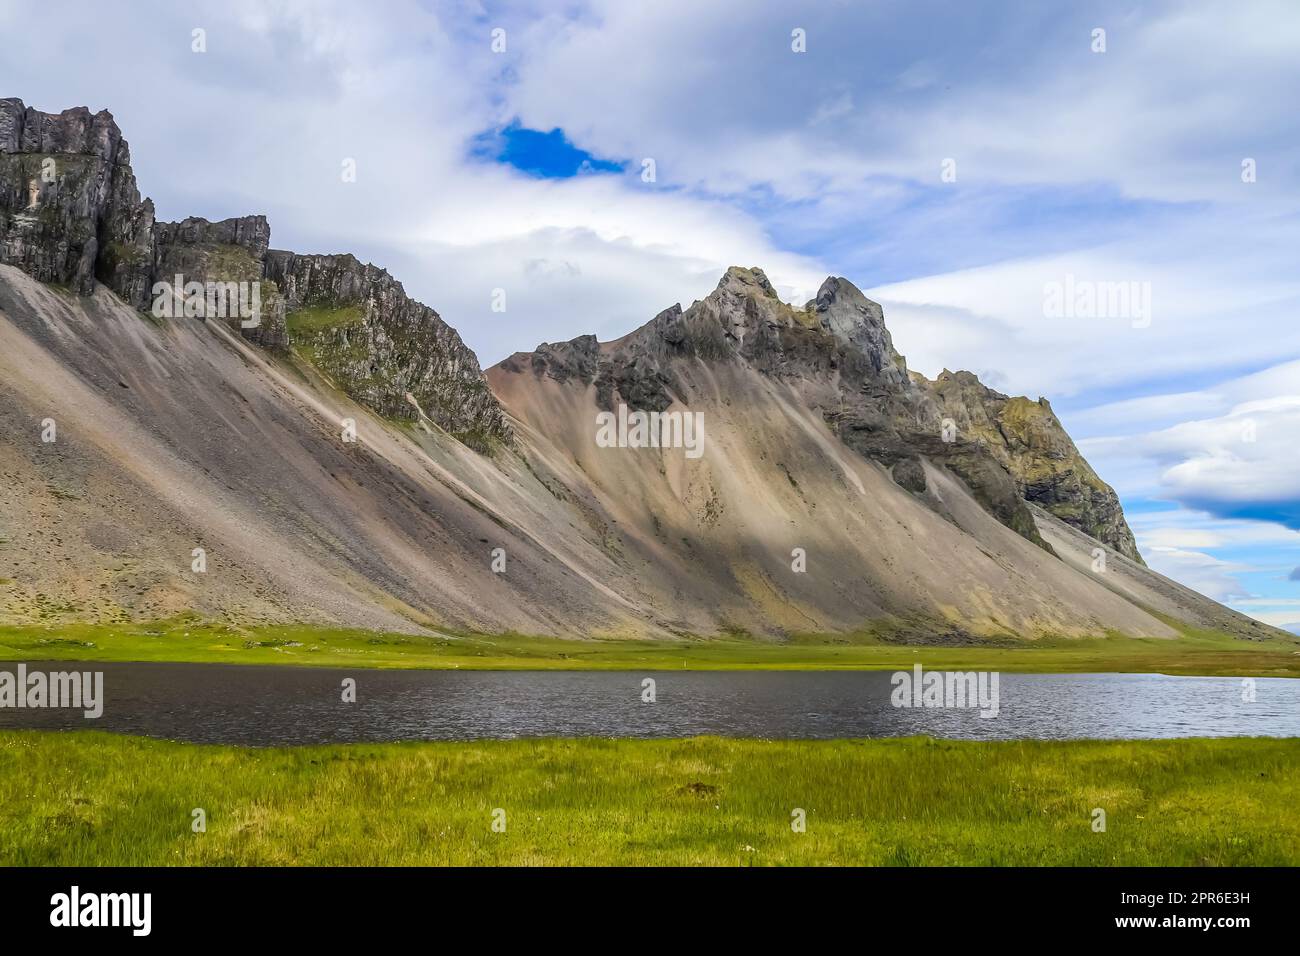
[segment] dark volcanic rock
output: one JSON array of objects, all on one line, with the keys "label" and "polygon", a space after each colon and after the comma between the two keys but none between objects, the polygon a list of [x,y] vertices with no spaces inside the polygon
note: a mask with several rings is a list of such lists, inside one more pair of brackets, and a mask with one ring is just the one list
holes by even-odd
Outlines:
[{"label": "dark volcanic rock", "polygon": [[918,459],[903,459],[896,463],[891,470],[892,477],[900,486],[917,493],[924,492],[927,488],[927,482],[922,464]]},{"label": "dark volcanic rock", "polygon": [[[213,223],[198,217],[191,217],[179,223],[162,223],[158,225],[157,240],[162,255],[169,247],[230,246],[241,248],[260,266],[264,260],[269,247],[270,227],[265,216],[256,215],[228,219]],[[160,260],[159,269],[166,269],[166,263]]]},{"label": "dark volcanic rock", "polygon": [[74,108],[55,115],[24,107],[20,99],[0,99],[0,261],[20,268],[43,281],[67,286],[80,294],[90,294],[98,275],[126,298],[138,296],[148,274],[153,208],[147,200],[142,202],[131,170],[129,149],[110,113]]},{"label": "dark volcanic rock", "polygon": [[545,372],[561,384],[573,378],[590,383],[597,372],[600,350],[595,335],[585,335],[565,343],[540,345],[533,358],[534,371]]},{"label": "dark volcanic rock", "polygon": [[265,279],[265,261],[270,238],[270,226],[265,216],[255,215],[227,219],[214,223],[202,218],[192,217],[177,223],[158,223],[154,235],[154,281],[175,284],[177,275],[185,281],[257,283],[259,289],[260,309],[256,326],[245,327],[241,316],[232,313],[222,317],[246,338],[266,348],[281,351],[290,346],[285,319],[285,303],[275,282]]}]

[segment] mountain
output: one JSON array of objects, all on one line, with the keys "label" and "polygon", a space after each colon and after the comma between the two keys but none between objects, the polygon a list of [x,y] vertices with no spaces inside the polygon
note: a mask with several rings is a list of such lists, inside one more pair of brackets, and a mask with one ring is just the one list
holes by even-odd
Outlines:
[{"label": "mountain", "polygon": [[194,217],[179,223],[156,223],[153,202],[140,196],[130,164],[129,147],[109,112],[74,108],[55,115],[31,109],[13,99],[0,99],[0,261],[16,266],[38,279],[89,296],[101,282],[133,308],[148,310],[155,298],[154,285],[183,274],[187,280],[257,282],[263,306],[262,322],[248,330],[233,323],[245,337],[272,350],[289,347],[287,322],[298,321],[302,348],[311,351],[318,367],[345,391],[395,420],[414,421],[427,417],[454,434],[480,444],[508,437],[505,422],[483,381],[476,357],[432,309],[410,299],[386,272],[347,256],[300,255],[269,250],[270,227],[264,216],[249,216],[213,223]]},{"label": "mountain", "polygon": [[[830,278],[804,307],[782,303],[760,269],[731,268],[705,300],[668,309],[614,343],[585,336],[513,356],[484,372],[454,330],[383,270],[348,255],[308,255],[270,249],[270,226],[262,216],[160,223],[137,189],[126,142],[108,112],[43,113],[0,99],[0,481],[0,622],[155,619],[185,610],[237,622],[304,621],[400,630],[514,631],[575,636],[874,634],[897,640],[962,641],[1104,634],[1176,637],[1175,621],[1256,638],[1278,633],[1155,574],[1143,564],[1117,498],[1081,456],[1046,402],[997,394],[965,371],[924,379],[895,350],[880,309],[844,278]],[[185,314],[189,282],[224,284],[257,295],[256,318]]]},{"label": "mountain", "polygon": [[[882,310],[845,279],[831,277],[802,309],[781,302],[761,270],[732,268],[709,296],[685,310],[674,306],[619,341],[601,344],[589,335],[512,356],[488,370],[488,379],[513,421],[519,445],[540,476],[583,506],[600,528],[617,529],[614,546],[651,592],[670,595],[687,631],[706,613],[718,628],[766,632],[839,631],[875,626],[916,639],[1118,632],[1170,637],[1174,630],[1149,612],[1245,636],[1270,630],[1148,570],[1138,554],[1117,498],[1084,461],[1044,400],[1012,399],[985,388],[969,372],[943,373],[935,383],[908,371],[883,322]],[[703,415],[708,452],[695,461],[674,450],[601,448],[595,441],[595,416],[620,404],[649,411],[687,410]],[[791,552],[798,547],[806,554],[807,571],[792,571]]]}]

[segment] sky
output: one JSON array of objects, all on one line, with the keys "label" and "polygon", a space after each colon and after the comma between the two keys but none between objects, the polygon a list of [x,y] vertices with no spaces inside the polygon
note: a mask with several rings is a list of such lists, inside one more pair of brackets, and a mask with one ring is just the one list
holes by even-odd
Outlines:
[{"label": "sky", "polygon": [[[458,330],[486,367],[513,352],[587,333],[615,339],[670,305],[706,296],[728,265],[762,266],[785,299],[802,305],[828,275],[845,276],[882,304],[897,346],[923,374],[964,367],[1005,393],[1046,397],[1095,469],[1118,490],[1142,552],[1153,568],[1264,621],[1300,632],[1300,110],[1300,7],[1290,0],[1237,0],[1233,3],[839,2],[557,0],[528,2],[152,2],[113,5],[43,0],[40,42],[6,42],[0,49],[0,93],[49,112],[76,105],[111,110],[131,144],[136,177],[164,220],[266,213],[274,247],[314,253],[349,252],[385,267]],[[0,36],[29,35],[31,5],[0,0]]]}]

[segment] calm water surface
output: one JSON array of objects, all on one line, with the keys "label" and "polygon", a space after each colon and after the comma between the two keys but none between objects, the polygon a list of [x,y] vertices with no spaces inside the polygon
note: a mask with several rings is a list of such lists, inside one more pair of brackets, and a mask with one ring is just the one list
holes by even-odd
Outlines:
[{"label": "calm water surface", "polygon": [[[998,717],[982,720],[976,710],[898,708],[891,705],[891,672],[558,672],[378,671],[202,664],[29,662],[28,671],[103,671],[105,700],[102,718],[88,721],[79,711],[0,708],[0,727],[98,729],[194,742],[263,745],[552,736],[665,737],[704,735],[768,738],[851,738],[914,735],[974,739],[1164,738],[1190,736],[1300,736],[1300,679],[1256,678],[1254,702],[1244,702],[1242,679],[1119,674],[1000,674]],[[347,676],[357,680],[357,703],[342,703],[341,681]],[[642,703],[642,680],[655,679],[657,702]],[[0,661],[0,670],[16,671],[16,663]]]}]

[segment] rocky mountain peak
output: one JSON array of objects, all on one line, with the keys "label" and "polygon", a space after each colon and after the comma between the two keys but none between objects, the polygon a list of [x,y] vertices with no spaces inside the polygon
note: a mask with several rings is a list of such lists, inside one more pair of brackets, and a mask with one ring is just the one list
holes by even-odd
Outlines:
[{"label": "rocky mountain peak", "polygon": [[728,268],[718,283],[717,290],[741,295],[756,294],[779,300],[778,294],[761,268],[733,266]]},{"label": "rocky mountain peak", "polygon": [[42,281],[59,284],[85,295],[91,293],[98,278],[130,300],[141,293],[153,222],[153,204],[141,199],[130,164],[130,150],[110,112],[93,113],[81,106],[52,115],[26,106],[17,98],[0,99],[0,262],[15,265]]},{"label": "rocky mountain peak", "polygon": [[841,277],[828,277],[823,283],[816,298],[807,304],[806,309],[817,316],[822,326],[841,342],[857,348],[870,358],[874,370],[887,376],[891,385],[902,388],[908,379],[905,359],[895,350],[889,331],[885,325],[882,306],[868,298],[848,280]]},{"label": "rocky mountain peak", "polygon": [[908,371],[905,358],[896,351],[881,308],[846,278],[829,276],[802,310],[782,301],[761,268],[730,267],[710,294],[684,310],[675,304],[629,335],[602,346],[590,335],[510,357],[498,366],[505,371],[594,386],[597,404],[606,411],[623,402],[633,409],[661,411],[678,401],[690,407],[693,391],[683,370],[693,361],[736,363],[797,388],[847,446],[890,469],[897,482],[918,495],[928,490],[922,459],[942,465],[963,480],[988,511],[1012,529],[1045,548],[1028,504],[1038,505],[1131,558],[1141,560],[1116,495],[1085,462],[1045,401],[1011,398],[984,386],[972,372],[944,370],[934,382]]},{"label": "rocky mountain peak", "polygon": [[14,98],[0,99],[0,151],[8,153],[31,153],[92,155],[111,164],[130,162],[129,150],[111,113],[105,109],[93,115],[87,107],[75,107],[53,114],[26,107],[21,99]]}]

